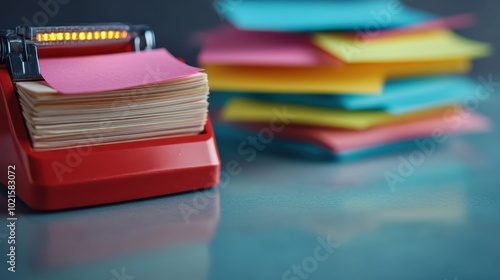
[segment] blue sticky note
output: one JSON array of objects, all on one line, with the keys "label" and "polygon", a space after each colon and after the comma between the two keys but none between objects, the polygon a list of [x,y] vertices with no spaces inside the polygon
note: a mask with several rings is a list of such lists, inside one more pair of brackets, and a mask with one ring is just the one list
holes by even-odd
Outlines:
[{"label": "blue sticky note", "polygon": [[369,95],[365,94],[355,95],[308,95],[286,94],[257,94],[253,95],[254,98],[283,103],[301,104],[324,107],[342,108],[348,110],[383,110],[394,115],[407,113],[418,110],[461,102],[469,95],[473,95],[477,86],[475,82],[468,78],[463,76],[437,76],[435,77],[426,77],[396,80],[387,82],[381,95]]},{"label": "blue sticky note", "polygon": [[405,141],[403,141],[372,147],[345,152],[340,153],[336,153],[314,144],[303,142],[280,139],[271,144],[279,150],[280,150],[285,154],[293,154],[301,157],[322,160],[336,160],[340,161],[347,160],[352,160],[361,158],[365,158],[373,156],[388,155],[386,154],[397,153],[406,150],[411,150],[411,148],[415,146],[414,139]]},{"label": "blue sticky note", "polygon": [[[360,149],[337,153],[317,144],[302,141],[287,139],[277,138],[267,145],[266,152],[272,153],[278,155],[291,156],[303,159],[324,160],[350,160],[374,156],[385,155],[406,150],[415,149],[415,139],[393,142],[375,146],[372,146]],[[237,146],[244,141],[248,141],[248,137],[254,137],[256,133],[234,125],[215,121],[213,124],[215,132],[219,140],[218,142],[221,153],[224,153],[224,147]]]},{"label": "blue sticky note", "polygon": [[381,109],[393,114],[401,114],[432,107],[462,102],[466,96],[474,94],[477,84],[469,78],[462,76],[438,76],[431,77],[407,79],[392,81],[387,83],[381,96],[343,96],[341,101],[342,107],[351,110]]},{"label": "blue sticky note", "polygon": [[292,32],[304,32],[334,30],[353,30],[361,32],[367,32],[390,28],[399,27],[418,23],[434,18],[430,14],[407,7],[396,0],[386,0],[382,1],[370,0],[281,0],[218,0],[214,2],[214,6],[220,17],[227,20],[240,29]]}]

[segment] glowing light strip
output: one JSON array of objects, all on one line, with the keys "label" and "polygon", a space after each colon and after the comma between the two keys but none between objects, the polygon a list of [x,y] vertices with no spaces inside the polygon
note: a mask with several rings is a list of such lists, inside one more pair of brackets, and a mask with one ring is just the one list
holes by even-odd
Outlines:
[{"label": "glowing light strip", "polygon": [[122,30],[96,30],[90,31],[82,31],[60,32],[40,32],[35,35],[36,42],[43,43],[49,43],[72,42],[107,41],[129,39],[129,32]]}]

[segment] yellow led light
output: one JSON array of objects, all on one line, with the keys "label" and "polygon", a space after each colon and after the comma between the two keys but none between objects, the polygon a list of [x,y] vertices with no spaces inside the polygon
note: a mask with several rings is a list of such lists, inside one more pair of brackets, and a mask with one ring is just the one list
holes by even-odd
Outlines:
[{"label": "yellow led light", "polygon": [[95,30],[96,29],[87,30],[85,29],[72,31],[60,29],[52,31],[51,30],[43,31],[39,31],[35,33],[33,40],[42,43],[54,44],[74,42],[87,42],[89,43],[97,41],[110,41],[125,40],[130,37],[130,33],[126,30],[115,29]]}]

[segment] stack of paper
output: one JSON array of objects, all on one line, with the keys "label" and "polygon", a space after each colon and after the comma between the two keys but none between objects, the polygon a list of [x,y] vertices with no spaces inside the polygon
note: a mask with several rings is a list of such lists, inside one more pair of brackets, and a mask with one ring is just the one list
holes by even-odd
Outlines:
[{"label": "stack of paper", "polygon": [[[199,62],[209,75],[211,90],[235,96],[222,106],[222,119],[236,124],[241,128],[257,132],[283,124],[286,129],[272,132],[275,137],[321,146],[333,154],[350,153],[415,138],[429,137],[437,132],[448,133],[484,130],[488,125],[487,120],[464,110],[460,104],[475,97],[478,84],[461,74],[469,72],[471,59],[487,56],[490,52],[490,45],[464,38],[452,32],[452,28],[467,27],[473,23],[473,16],[468,14],[439,19],[429,14],[411,9],[396,1],[326,1],[322,0],[272,1],[221,1],[214,4],[220,15],[232,24],[203,34]],[[340,143],[351,142],[357,145],[341,145]]]},{"label": "stack of paper", "polygon": [[55,149],[87,145],[104,144],[192,134],[196,134],[202,131],[206,122],[208,90],[207,76],[198,69],[184,64],[173,57],[164,48],[152,51],[137,53],[128,53],[68,58],[45,59],[40,61],[41,71],[46,81],[34,82],[20,82],[16,84],[22,111],[34,149]]}]

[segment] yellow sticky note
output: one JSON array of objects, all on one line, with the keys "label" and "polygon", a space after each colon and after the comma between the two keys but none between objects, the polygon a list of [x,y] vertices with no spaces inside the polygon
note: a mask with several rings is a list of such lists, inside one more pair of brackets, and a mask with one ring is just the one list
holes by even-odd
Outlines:
[{"label": "yellow sticky note", "polygon": [[313,36],[313,41],[316,45],[346,62],[351,63],[386,62],[444,60],[449,59],[482,57],[490,54],[491,50],[490,45],[488,44],[467,39],[447,30],[432,30],[434,31],[416,32],[395,36],[376,38],[363,37],[352,34],[332,33],[318,33]]},{"label": "yellow sticky note", "polygon": [[452,60],[419,61],[413,62],[399,62],[377,63],[362,63],[348,64],[348,67],[364,69],[366,71],[383,71],[388,79],[395,78],[406,78],[410,77],[434,75],[447,74],[460,74],[470,72],[471,64],[469,59],[456,59]]},{"label": "yellow sticky note", "polygon": [[385,73],[376,69],[369,69],[345,67],[270,67],[248,66],[212,65],[205,65],[204,68],[209,77],[209,85],[212,90],[246,92],[244,91],[274,93],[312,93],[321,94],[344,93],[370,93],[375,94],[380,93],[385,82]]},{"label": "yellow sticky note", "polygon": [[470,59],[462,59],[427,61],[407,62],[367,63],[348,64],[338,67],[270,67],[223,65],[205,65],[204,67],[209,76],[209,84],[212,90],[239,92],[249,91],[257,93],[296,93],[319,94],[376,94],[380,92],[386,78],[401,78],[428,75],[464,73],[468,72],[470,68]]},{"label": "yellow sticky note", "polygon": [[251,99],[241,98],[234,98],[226,104],[222,112],[222,119],[229,121],[254,122],[267,122],[271,121],[279,123],[309,125],[339,128],[355,130],[362,130],[381,125],[393,123],[404,122],[409,120],[430,118],[444,115],[446,111],[451,110],[454,106],[448,106],[433,108],[401,115],[391,115],[383,111],[348,111],[339,109],[321,108],[310,106],[296,105],[259,101]]}]

